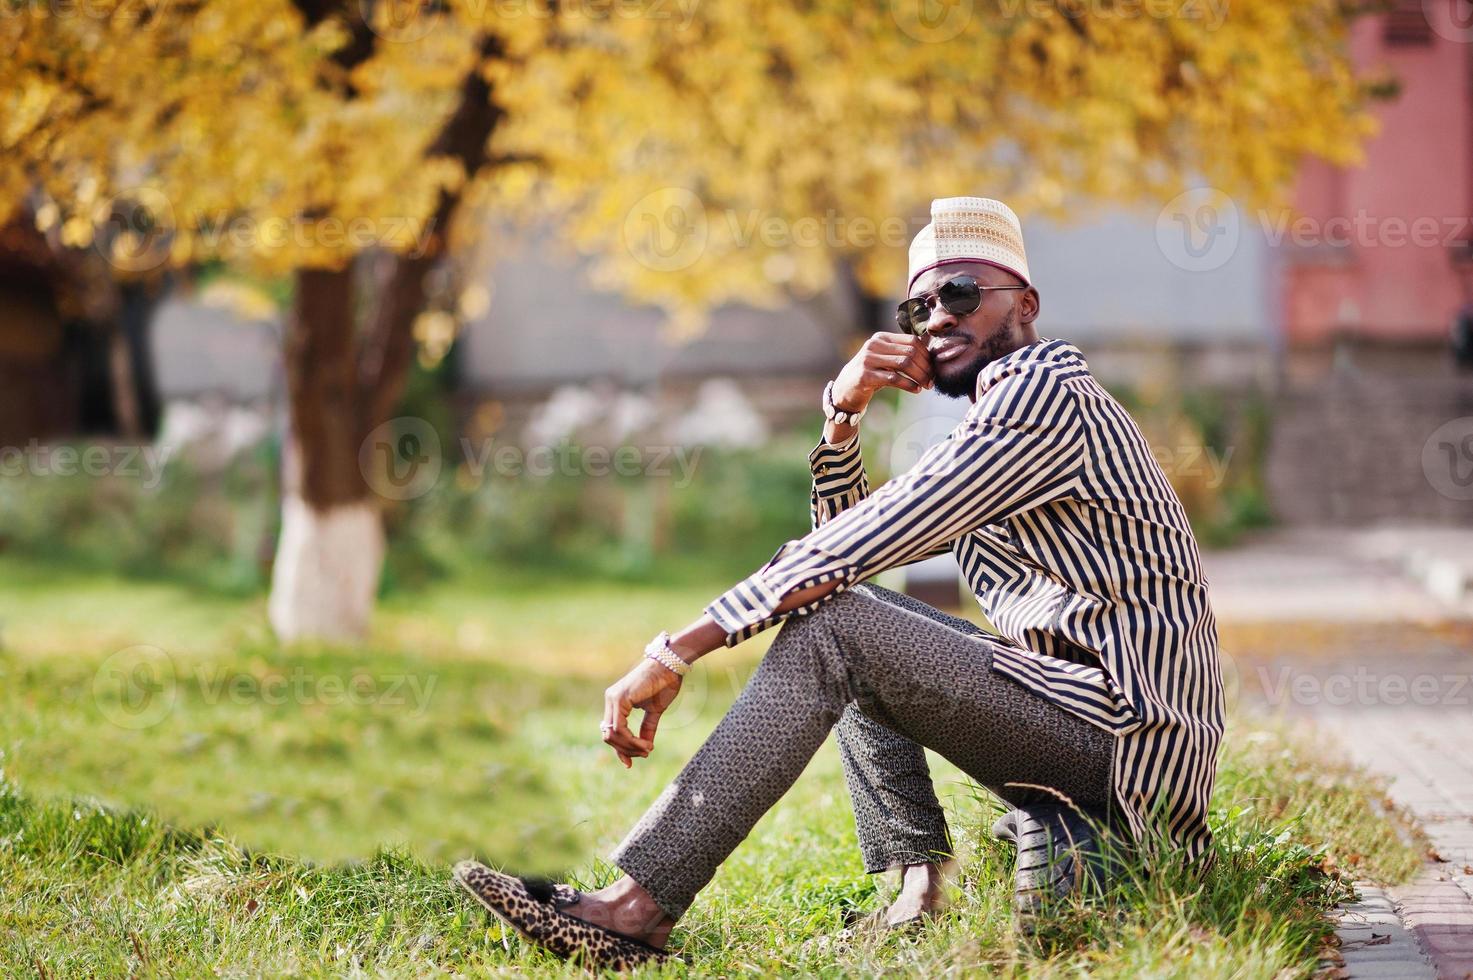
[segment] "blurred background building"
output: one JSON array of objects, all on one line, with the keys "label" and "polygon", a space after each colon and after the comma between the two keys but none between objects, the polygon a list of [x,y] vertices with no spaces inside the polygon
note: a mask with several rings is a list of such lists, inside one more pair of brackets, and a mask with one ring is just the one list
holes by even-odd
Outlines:
[{"label": "blurred background building", "polygon": [[[1455,360],[1468,356],[1473,277],[1473,46],[1438,34],[1414,2],[1354,24],[1353,51],[1359,65],[1394,76],[1394,93],[1378,110],[1382,128],[1359,169],[1306,163],[1287,212],[1254,212],[1227,201],[1191,212],[1187,229],[1171,206],[1100,210],[1080,225],[1025,220],[1031,262],[1043,299],[1042,334],[1076,341],[1102,379],[1147,409],[1153,401],[1211,391],[1230,412],[1261,398],[1271,419],[1259,462],[1267,505],[1276,519],[1291,524],[1353,524],[1389,519],[1453,523],[1473,518],[1473,503],[1438,492],[1422,471],[1423,442],[1445,421],[1473,415],[1473,376]],[[658,310],[635,308],[587,286],[578,263],[532,233],[483,273],[492,297],[487,311],[464,326],[452,362],[455,413],[461,428],[521,432],[568,387],[637,394],[671,419],[712,398],[703,413],[729,411],[746,420],[731,432],[737,445],[804,424],[816,429],[818,393],[867,331],[889,328],[891,302],[870,302],[849,284],[778,310],[723,307],[695,339],[669,338]],[[278,429],[282,394],[279,315],[245,316],[206,291],[172,293],[158,306],[125,297],[100,314],[73,298],[88,291],[86,270],[61,265],[13,235],[0,270],[5,326],[0,327],[0,402],[8,445],[78,433],[122,437],[156,431],[164,440],[239,442]],[[928,399],[912,410],[927,416],[959,414],[964,406]],[[938,187],[935,194],[986,193],[987,189]],[[138,318],[150,316],[152,336],[142,345]],[[1255,448],[1234,443],[1235,467]]]}]

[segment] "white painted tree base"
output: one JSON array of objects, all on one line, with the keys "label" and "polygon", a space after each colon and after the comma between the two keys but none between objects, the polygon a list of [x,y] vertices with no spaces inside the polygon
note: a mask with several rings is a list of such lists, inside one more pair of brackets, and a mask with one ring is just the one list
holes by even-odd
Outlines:
[{"label": "white painted tree base", "polygon": [[309,638],[339,641],[359,640],[367,633],[377,591],[385,546],[381,516],[374,502],[338,506],[323,510],[314,509],[298,496],[289,493],[283,501],[281,534],[274,566],[267,614],[278,638],[287,642]]}]

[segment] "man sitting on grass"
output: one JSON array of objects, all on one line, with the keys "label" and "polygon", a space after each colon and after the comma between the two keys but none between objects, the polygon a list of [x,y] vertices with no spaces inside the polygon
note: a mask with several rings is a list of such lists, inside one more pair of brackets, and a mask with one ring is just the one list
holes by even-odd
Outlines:
[{"label": "man sitting on grass", "polygon": [[[940,903],[941,862],[952,853],[947,826],[933,789],[922,747],[935,750],[1014,807],[994,830],[1019,846],[1014,905],[1022,914],[1104,872],[1096,835],[1110,827],[1185,861],[1198,861],[1211,844],[1206,819],[1224,718],[1216,630],[1198,550],[1181,504],[1132,418],[1094,379],[1076,347],[1035,333],[1040,297],[1030,282],[1021,229],[1011,209],[991,199],[956,198],[933,201],[932,219],[911,245],[908,296],[896,312],[899,331],[873,335],[824,392],[824,439],[813,451],[812,533],[784,545],[766,565],[713,601],[698,620],[676,634],[656,636],[639,664],[607,690],[601,734],[626,766],[651,753],[658,726],[692,661],[783,621],[768,652],[725,718],[612,854],[625,876],[595,893],[514,878],[468,861],[455,874],[476,898],[534,942],[598,966],[619,968],[662,958],[668,933],[718,867],[800,774],[831,729],[836,731],[867,871],[903,868],[898,898],[866,921],[867,928],[918,927]],[[859,423],[872,396],[886,386],[917,393],[926,387],[974,402],[962,422],[907,471],[871,492],[860,457]],[[906,596],[861,583],[875,573],[949,551],[954,555],[998,636]],[[627,726],[633,708],[644,711],[638,734]]]}]

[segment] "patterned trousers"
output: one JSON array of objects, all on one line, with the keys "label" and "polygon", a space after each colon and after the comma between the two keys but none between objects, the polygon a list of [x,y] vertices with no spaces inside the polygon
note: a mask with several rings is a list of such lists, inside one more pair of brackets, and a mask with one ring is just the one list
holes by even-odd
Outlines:
[{"label": "patterned trousers", "polygon": [[945,816],[935,794],[922,746],[931,748],[1008,803],[1022,805],[1064,795],[1077,804],[1104,812],[1109,809],[1114,736],[1054,705],[991,668],[993,641],[975,624],[888,589],[861,584],[838,595],[808,615],[788,618],[739,697],[711,735],[615,850],[611,860],[650,893],[665,913],[678,919],[755,823],[792,785],[832,729],[836,731],[866,870],[873,874],[899,864],[927,863],[952,853]]}]

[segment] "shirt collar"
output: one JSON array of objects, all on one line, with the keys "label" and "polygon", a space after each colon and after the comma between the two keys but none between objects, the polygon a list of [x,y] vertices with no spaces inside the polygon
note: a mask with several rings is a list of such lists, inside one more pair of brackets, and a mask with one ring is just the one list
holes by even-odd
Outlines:
[{"label": "shirt collar", "polygon": [[1040,338],[1037,342],[1025,345],[986,366],[979,377],[977,390],[979,395],[992,386],[996,381],[1022,364],[1031,361],[1049,362],[1064,367],[1077,367],[1087,369],[1087,364],[1081,352],[1073,345],[1063,340]]}]

